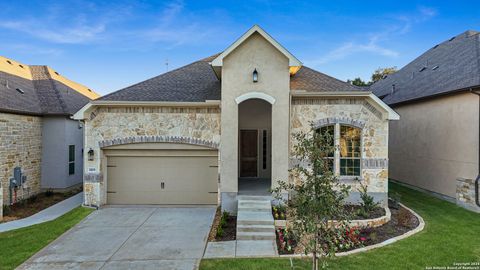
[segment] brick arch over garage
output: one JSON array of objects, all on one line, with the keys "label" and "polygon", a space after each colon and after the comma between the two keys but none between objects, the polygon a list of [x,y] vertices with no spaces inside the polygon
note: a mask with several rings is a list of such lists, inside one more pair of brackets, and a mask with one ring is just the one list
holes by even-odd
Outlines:
[{"label": "brick arch over garage", "polygon": [[116,139],[104,140],[99,142],[99,147],[102,148],[116,145],[120,145],[136,143],[176,143],[194,145],[202,146],[207,147],[214,149],[219,149],[219,143],[213,141],[200,139],[191,137],[175,136],[130,136],[132,137],[114,138]]}]

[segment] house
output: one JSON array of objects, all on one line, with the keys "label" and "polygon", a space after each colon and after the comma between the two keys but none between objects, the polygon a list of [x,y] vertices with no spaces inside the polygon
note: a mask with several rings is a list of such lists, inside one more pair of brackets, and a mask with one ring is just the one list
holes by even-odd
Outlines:
[{"label": "house", "polygon": [[335,173],[346,183],[354,187],[350,200],[358,200],[356,177],[367,183],[369,192],[379,202],[386,203],[388,179],[388,122],[399,118],[395,112],[370,92],[326,75],[303,65],[297,58],[258,26],[254,26],[222,52],[112,93],[91,102],[75,114],[74,118],[83,121],[85,125],[84,189],[86,205],[127,204],[220,204],[224,210],[236,212],[237,195],[255,195],[268,194],[269,188],[276,187],[279,180],[296,181],[295,176],[288,173],[295,159],[291,154],[294,143],[292,134],[301,131],[309,132],[312,124],[317,129],[326,128],[335,135],[338,149],[332,157]]},{"label": "house", "polygon": [[40,66],[26,65],[4,57],[0,57],[0,191],[0,211],[3,204],[8,205],[27,198],[46,189],[63,190],[82,184],[83,174],[83,129],[81,123],[70,118],[72,114],[99,95],[88,88],[64,77],[54,70],[47,66]]},{"label": "house", "polygon": [[478,199],[478,191],[475,193],[475,182],[479,174],[479,140],[480,42],[479,31],[467,31],[436,45],[395,73],[384,78],[371,86],[371,90],[402,116],[400,121],[390,123],[390,141],[389,146],[390,178],[436,193],[447,200],[456,201],[467,208],[479,210]]}]

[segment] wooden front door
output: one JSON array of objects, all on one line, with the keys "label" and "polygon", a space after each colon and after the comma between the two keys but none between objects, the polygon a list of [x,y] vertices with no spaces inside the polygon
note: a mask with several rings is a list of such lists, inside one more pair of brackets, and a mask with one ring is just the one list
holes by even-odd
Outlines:
[{"label": "wooden front door", "polygon": [[258,130],[241,130],[240,133],[240,177],[257,177],[258,150]]}]

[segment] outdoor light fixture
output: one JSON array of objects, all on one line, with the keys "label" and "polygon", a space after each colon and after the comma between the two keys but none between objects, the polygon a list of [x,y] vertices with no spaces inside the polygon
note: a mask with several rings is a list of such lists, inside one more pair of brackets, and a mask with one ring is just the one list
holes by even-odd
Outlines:
[{"label": "outdoor light fixture", "polygon": [[258,73],[256,69],[256,67],[253,72],[253,81],[254,83],[258,82]]},{"label": "outdoor light fixture", "polygon": [[93,161],[94,159],[94,150],[90,148],[88,152],[88,159],[89,161]]}]

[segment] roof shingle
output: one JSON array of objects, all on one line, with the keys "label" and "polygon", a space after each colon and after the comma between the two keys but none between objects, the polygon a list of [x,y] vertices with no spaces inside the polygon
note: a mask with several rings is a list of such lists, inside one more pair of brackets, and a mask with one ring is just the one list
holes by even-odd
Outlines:
[{"label": "roof shingle", "polygon": [[385,103],[391,105],[452,92],[459,90],[480,86],[480,37],[479,32],[473,31],[467,31],[433,47],[398,71],[373,84],[370,88],[376,95],[382,98]]},{"label": "roof shingle", "polygon": [[[203,102],[207,100],[221,100],[221,82],[216,76],[209,63],[219,54],[216,54],[163,74],[117,91],[102,97],[98,100],[125,101],[160,101],[183,102]],[[324,74],[304,66],[291,78],[290,85],[290,90],[304,90],[313,92],[336,91],[357,91],[366,90],[366,88],[357,87]]]}]

